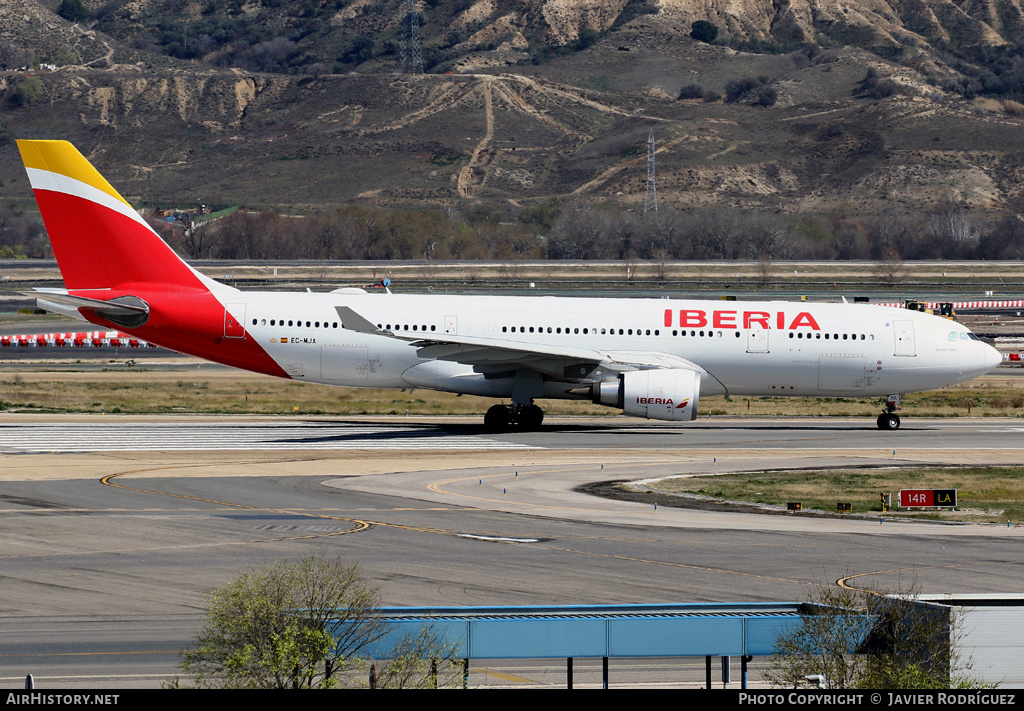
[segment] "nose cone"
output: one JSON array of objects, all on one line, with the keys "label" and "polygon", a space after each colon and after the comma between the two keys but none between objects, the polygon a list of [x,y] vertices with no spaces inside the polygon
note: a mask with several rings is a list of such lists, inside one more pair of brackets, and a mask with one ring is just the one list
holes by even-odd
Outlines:
[{"label": "nose cone", "polygon": [[984,344],[985,346],[984,361],[986,365],[986,371],[990,370],[1002,363],[1003,359],[1002,354],[996,349],[988,344]]}]

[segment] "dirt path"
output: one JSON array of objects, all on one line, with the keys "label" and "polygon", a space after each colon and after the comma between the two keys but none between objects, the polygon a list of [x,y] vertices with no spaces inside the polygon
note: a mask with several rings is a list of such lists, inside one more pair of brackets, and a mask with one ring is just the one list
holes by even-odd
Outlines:
[{"label": "dirt path", "polygon": [[487,175],[485,168],[481,163],[480,157],[484,150],[493,138],[494,128],[492,93],[492,81],[485,81],[481,88],[484,98],[486,125],[485,135],[475,148],[468,164],[460,170],[457,187],[460,197],[472,197],[474,187],[484,185]]},{"label": "dirt path", "polygon": [[360,135],[370,135],[403,128],[441,112],[449,109],[457,105],[475,92],[476,87],[471,85],[459,84],[453,82],[441,88],[439,92],[427,105],[393,121],[383,123],[377,126],[361,129]]},{"label": "dirt path", "polygon": [[[559,133],[571,136],[579,143],[587,143],[592,137],[560,122],[539,104],[549,103],[563,106],[567,103],[574,103],[599,112],[635,119],[658,121],[667,120],[610,105],[578,94],[569,89],[542,82],[520,75],[495,75],[470,75],[476,83],[449,82],[439,87],[427,105],[394,120],[359,130],[360,135],[370,135],[403,128],[482,95],[485,115],[485,133],[474,148],[468,163],[460,169],[456,179],[456,186],[459,197],[471,198],[486,184],[490,169],[499,153],[492,145],[495,130],[494,99],[502,101],[511,111],[521,113]],[[576,189],[572,194],[578,194],[599,185],[618,172],[638,162],[641,158],[627,160],[610,168],[593,180]],[[678,144],[683,139],[674,139],[657,150],[666,150]]]},{"label": "dirt path", "polygon": [[[608,168],[596,177],[572,191],[571,195],[578,195],[599,186],[618,173],[626,169],[637,165],[642,162],[646,162],[647,158],[646,153],[625,160]],[[663,143],[655,149],[656,154],[669,150],[684,141],[686,137],[680,137]]]}]

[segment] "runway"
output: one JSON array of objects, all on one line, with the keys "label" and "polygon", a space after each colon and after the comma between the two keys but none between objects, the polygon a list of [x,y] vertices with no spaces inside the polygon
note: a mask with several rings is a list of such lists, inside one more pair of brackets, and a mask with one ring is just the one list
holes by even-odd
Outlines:
[{"label": "runway", "polygon": [[[883,434],[862,420],[704,420],[695,427],[669,427],[615,418],[551,421],[541,433],[492,435],[475,424],[445,418],[429,419],[35,417],[2,414],[0,462],[0,605],[5,621],[0,631],[0,682],[11,686],[31,671],[48,688],[154,686],[176,671],[177,654],[200,624],[203,594],[247,567],[316,551],[359,563],[366,578],[380,586],[387,605],[544,604],[802,600],[818,586],[850,575],[862,586],[885,590],[913,583],[924,592],[1014,592],[1022,589],[1021,528],[885,523],[687,511],[599,499],[574,491],[578,483],[689,472],[855,463],[1020,463],[1023,453],[1017,420],[908,420],[900,432]],[[470,683],[494,684],[500,677],[476,666]],[[449,438],[472,448],[425,446]],[[151,436],[151,451],[127,441]],[[362,439],[371,443],[354,449],[342,445]],[[190,440],[204,449],[185,451]]]},{"label": "runway", "polygon": [[306,451],[351,449],[358,450],[394,449],[451,451],[489,449],[509,450],[530,449],[531,445],[447,432],[444,428],[372,424],[330,423],[312,421],[188,422],[123,422],[116,420],[105,422],[12,423],[0,429],[0,451],[21,452],[56,452],[63,453],[117,451],[219,451],[302,450]]},{"label": "runway", "polygon": [[944,419],[908,418],[899,432],[879,432],[870,418],[836,418],[706,419],[687,425],[647,422],[622,417],[549,419],[541,431],[496,433],[486,430],[474,419],[430,417],[298,417],[294,418],[262,417],[235,418],[212,416],[168,417],[86,416],[7,416],[0,423],[0,452],[45,452],[60,453],[126,451],[389,450],[439,450],[443,451],[555,449],[584,452],[657,449],[772,450],[841,449],[845,451],[924,450],[953,453],[975,450],[1022,452],[1017,440],[1024,432],[1024,420],[1011,418],[989,419]]}]

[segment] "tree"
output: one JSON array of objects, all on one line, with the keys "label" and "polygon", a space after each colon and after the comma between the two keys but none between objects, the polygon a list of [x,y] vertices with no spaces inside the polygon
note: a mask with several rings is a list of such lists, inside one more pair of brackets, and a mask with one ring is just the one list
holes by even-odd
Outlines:
[{"label": "tree", "polygon": [[32,76],[21,81],[16,84],[10,101],[17,106],[24,106],[29,104],[38,98],[44,88],[42,82],[37,76]]},{"label": "tree", "polygon": [[869,597],[869,608],[877,620],[864,646],[868,652],[865,672],[860,685],[865,688],[882,689],[926,688],[935,689],[973,686],[974,682],[964,671],[956,668],[955,632],[951,609],[936,605],[922,606],[913,596],[899,595],[886,595]]},{"label": "tree", "polygon": [[893,594],[883,594],[838,587],[821,587],[814,600],[801,606],[799,624],[780,634],[766,677],[775,687],[795,687],[807,683],[807,676],[822,675],[830,689],[977,688],[984,685],[971,675],[971,660],[960,658],[957,648],[959,637],[958,622],[953,611],[945,606],[923,603],[914,589]]},{"label": "tree", "polygon": [[6,41],[0,41],[0,69],[13,69],[31,64],[31,59],[32,53],[28,50],[20,48]]},{"label": "tree", "polygon": [[773,263],[769,252],[766,251],[761,253],[758,258],[756,268],[759,286],[766,287],[771,285],[773,276]]},{"label": "tree", "polygon": [[858,608],[862,602],[860,592],[846,588],[821,587],[815,601],[801,606],[799,626],[780,635],[776,641],[776,652],[773,656],[766,677],[772,686],[793,688],[807,683],[806,677],[816,675],[825,676],[828,688],[837,689],[855,688],[859,679],[864,675],[865,661],[863,655],[856,654],[856,649],[868,630],[868,619]]},{"label": "tree", "polygon": [[294,562],[280,562],[266,567],[250,569],[209,595],[207,626],[196,636],[198,646],[182,651],[182,669],[200,687],[239,688],[330,688],[340,684],[339,676],[347,661],[368,645],[379,640],[387,630],[376,613],[380,598],[378,591],[362,582],[357,567],[311,555]]},{"label": "tree", "polygon": [[699,20],[692,23],[690,37],[697,41],[705,43],[712,43],[718,37],[718,30],[717,26],[710,22],[705,20]]},{"label": "tree", "polygon": [[375,678],[373,684],[375,688],[443,688],[457,685],[463,673],[463,667],[455,661],[456,646],[449,642],[431,626],[423,627],[418,635],[403,637],[392,649],[387,658],[374,665]]},{"label": "tree", "polygon": [[908,271],[897,249],[894,245],[889,244],[883,247],[881,257],[875,269],[875,274],[886,286],[893,287],[899,286],[907,279]]},{"label": "tree", "polygon": [[57,12],[59,16],[71,22],[80,22],[88,18],[88,13],[80,0],[62,0]]}]

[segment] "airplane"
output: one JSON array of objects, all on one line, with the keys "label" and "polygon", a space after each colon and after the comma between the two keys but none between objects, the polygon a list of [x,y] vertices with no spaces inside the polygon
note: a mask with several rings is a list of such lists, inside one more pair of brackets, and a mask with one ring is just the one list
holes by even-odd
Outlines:
[{"label": "airplane", "polygon": [[677,299],[530,297],[372,293],[360,288],[341,288],[327,293],[241,291],[206,277],[184,262],[71,144],[63,141],[21,140],[17,142],[66,287],[32,291],[41,308],[73,316],[173,350],[242,369],[293,380],[351,387],[420,388],[511,400],[491,407],[483,419],[489,429],[537,430],[545,414],[535,402],[542,399],[578,399],[620,409],[627,415],[679,423],[696,420],[700,396],[887,397],[876,424],[880,430],[898,430],[900,395],[954,385],[982,375],[1001,362],[1001,354],[959,323],[921,312],[866,304],[720,301]]}]

